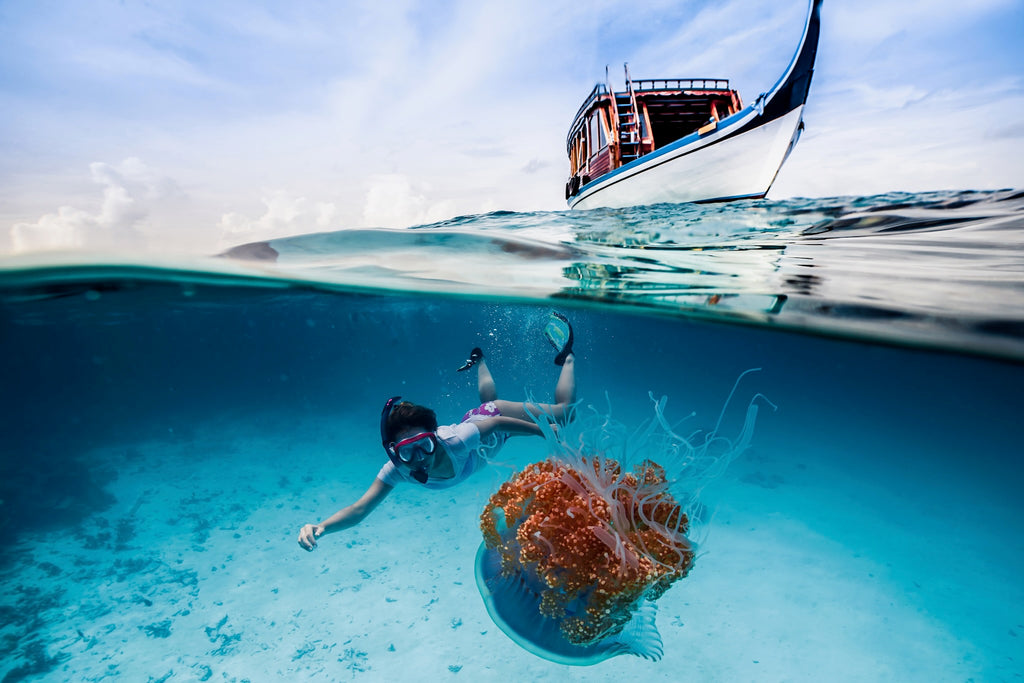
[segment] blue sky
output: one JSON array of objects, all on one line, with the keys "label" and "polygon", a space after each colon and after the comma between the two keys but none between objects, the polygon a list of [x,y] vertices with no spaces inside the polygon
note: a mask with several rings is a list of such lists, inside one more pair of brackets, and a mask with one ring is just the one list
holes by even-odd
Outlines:
[{"label": "blue sky", "polygon": [[[492,210],[558,210],[564,208],[565,132],[579,104],[609,66],[614,85],[621,83],[623,61],[635,77],[728,77],[747,102],[772,85],[796,49],[807,7],[805,0],[541,1],[355,2],[0,0],[0,253],[67,247],[211,251],[236,243],[282,235],[365,226],[402,226]],[[1024,0],[903,0],[825,0],[817,65],[805,118],[807,129],[769,196],[775,198],[950,189],[1024,187]]]}]

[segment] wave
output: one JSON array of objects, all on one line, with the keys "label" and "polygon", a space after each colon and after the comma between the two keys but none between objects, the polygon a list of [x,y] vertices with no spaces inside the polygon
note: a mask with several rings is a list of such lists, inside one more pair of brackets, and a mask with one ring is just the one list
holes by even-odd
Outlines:
[{"label": "wave", "polygon": [[589,306],[627,307],[659,315],[698,317],[788,330],[1024,360],[1024,192],[1007,190],[912,193],[702,205],[688,204],[557,212],[493,212],[400,229],[347,229],[239,245],[215,257],[164,260],[128,255],[38,255],[5,263],[0,276],[5,298],[45,298],[134,279],[239,284],[247,286],[410,292],[505,300],[555,300]]}]

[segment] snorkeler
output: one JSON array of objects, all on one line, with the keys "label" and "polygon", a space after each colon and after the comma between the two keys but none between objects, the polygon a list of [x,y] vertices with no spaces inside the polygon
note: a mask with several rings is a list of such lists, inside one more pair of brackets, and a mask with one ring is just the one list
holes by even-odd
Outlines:
[{"label": "snorkeler", "polygon": [[382,443],[389,458],[365,493],[354,503],[338,511],[322,522],[303,525],[298,536],[298,545],[311,552],[321,536],[358,525],[400,482],[414,482],[431,489],[443,489],[457,485],[487,464],[510,436],[541,435],[543,431],[533,419],[543,417],[559,422],[568,421],[576,396],[572,329],[567,318],[553,311],[543,333],[558,352],[554,362],[562,368],[555,387],[555,404],[535,404],[498,399],[496,386],[480,348],[474,348],[460,372],[476,366],[480,405],[468,411],[458,424],[438,426],[435,412],[429,408],[400,400],[399,395],[389,399],[383,409],[380,423]]}]

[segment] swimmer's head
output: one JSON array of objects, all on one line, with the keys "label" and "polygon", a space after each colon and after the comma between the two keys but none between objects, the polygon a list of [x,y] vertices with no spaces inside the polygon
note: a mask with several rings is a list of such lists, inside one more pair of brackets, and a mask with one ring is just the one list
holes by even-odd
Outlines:
[{"label": "swimmer's head", "polygon": [[384,435],[387,442],[392,443],[396,441],[399,433],[407,429],[417,429],[422,432],[435,432],[438,426],[436,414],[433,410],[406,401],[394,404],[386,420],[385,431]]},{"label": "swimmer's head", "polygon": [[426,483],[430,466],[438,447],[437,439],[434,433],[437,428],[436,413],[428,408],[408,402],[397,403],[401,397],[395,396],[387,402],[382,412],[380,429],[383,447],[392,463],[399,469],[408,469],[412,478],[421,483]]}]

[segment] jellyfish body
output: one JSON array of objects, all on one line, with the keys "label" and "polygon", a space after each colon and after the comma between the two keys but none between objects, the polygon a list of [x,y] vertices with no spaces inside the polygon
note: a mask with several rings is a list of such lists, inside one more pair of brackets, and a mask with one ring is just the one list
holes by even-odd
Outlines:
[{"label": "jellyfish body", "polygon": [[662,641],[655,625],[656,606],[652,603],[675,581],[685,576],[693,565],[694,549],[686,534],[689,524],[687,515],[669,492],[662,469],[648,460],[624,474],[616,461],[604,458],[582,459],[573,466],[553,458],[530,466],[499,487],[480,517],[484,540],[477,556],[477,582],[489,613],[503,631],[530,652],[559,663],[589,665],[619,654],[631,654],[658,661],[662,655]]},{"label": "jellyfish body", "polygon": [[656,604],[645,601],[638,606],[630,622],[617,634],[606,637],[593,644],[579,645],[569,642],[561,632],[561,620],[544,616],[540,610],[543,593],[546,587],[528,573],[506,575],[502,573],[500,556],[495,549],[488,549],[484,542],[479,549],[476,560],[476,580],[487,610],[493,621],[514,641],[531,653],[557,663],[571,665],[592,665],[619,654],[632,654],[654,660],[660,659],[663,653],[662,641],[655,624]]},{"label": "jellyfish body", "polygon": [[665,399],[653,400],[655,417],[633,433],[604,413],[579,416],[555,432],[545,420],[538,421],[548,443],[551,456],[513,475],[490,499],[480,518],[484,540],[476,557],[477,584],[491,618],[511,638],[531,653],[562,664],[590,665],[623,653],[659,661],[664,651],[655,623],[657,598],[692,569],[696,550],[688,512],[699,508],[698,492],[749,446],[761,394],[748,404],[745,420],[735,440],[720,436],[723,412],[713,430],[698,430],[683,438],[664,416]]}]

